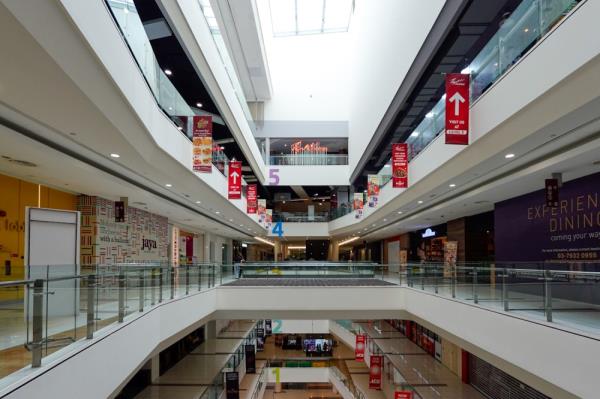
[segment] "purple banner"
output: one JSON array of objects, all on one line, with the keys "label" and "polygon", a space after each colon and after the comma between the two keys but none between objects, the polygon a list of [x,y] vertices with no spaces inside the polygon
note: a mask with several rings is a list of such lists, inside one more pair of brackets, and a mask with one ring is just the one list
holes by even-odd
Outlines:
[{"label": "purple banner", "polygon": [[518,197],[495,204],[495,238],[496,258],[497,262],[536,261],[561,261],[578,262],[600,261],[600,172],[565,183],[560,189],[560,198],[558,206],[553,208],[547,207],[544,189]]}]

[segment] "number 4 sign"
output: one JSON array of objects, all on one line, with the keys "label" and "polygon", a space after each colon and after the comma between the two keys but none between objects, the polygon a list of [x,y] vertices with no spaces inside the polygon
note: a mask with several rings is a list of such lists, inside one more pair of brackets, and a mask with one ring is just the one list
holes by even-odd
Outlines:
[{"label": "number 4 sign", "polygon": [[272,229],[272,233],[275,234],[276,234],[280,237],[282,237],[284,233],[283,230],[283,223],[281,222],[276,222],[273,227]]}]

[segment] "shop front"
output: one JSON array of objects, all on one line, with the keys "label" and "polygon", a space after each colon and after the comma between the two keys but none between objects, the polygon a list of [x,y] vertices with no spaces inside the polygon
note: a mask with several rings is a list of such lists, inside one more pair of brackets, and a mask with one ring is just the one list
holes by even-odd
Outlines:
[{"label": "shop front", "polygon": [[444,262],[447,239],[447,224],[441,224],[417,231],[410,235],[410,244],[411,246],[410,259],[414,261],[425,262],[436,262],[440,263]]}]

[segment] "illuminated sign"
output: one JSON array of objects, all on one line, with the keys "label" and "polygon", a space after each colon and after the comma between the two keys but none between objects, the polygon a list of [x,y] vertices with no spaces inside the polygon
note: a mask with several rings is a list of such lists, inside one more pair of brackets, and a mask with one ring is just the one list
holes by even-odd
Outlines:
[{"label": "illuminated sign", "polygon": [[437,233],[430,228],[427,228],[423,234],[422,233],[422,238],[434,237],[436,234]]},{"label": "illuminated sign", "polygon": [[321,146],[319,142],[308,143],[303,145],[302,141],[298,141],[291,144],[290,148],[291,154],[298,155],[304,154],[308,155],[323,154],[328,154],[328,146]]}]

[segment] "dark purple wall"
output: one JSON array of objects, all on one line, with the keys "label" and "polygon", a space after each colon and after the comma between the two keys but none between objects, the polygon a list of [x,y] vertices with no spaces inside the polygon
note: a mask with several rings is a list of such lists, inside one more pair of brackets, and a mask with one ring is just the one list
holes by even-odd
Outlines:
[{"label": "dark purple wall", "polygon": [[522,196],[495,204],[495,234],[496,258],[497,262],[538,261],[591,261],[600,262],[600,172],[565,183],[560,190],[560,206],[554,209],[545,207],[544,189]]}]

